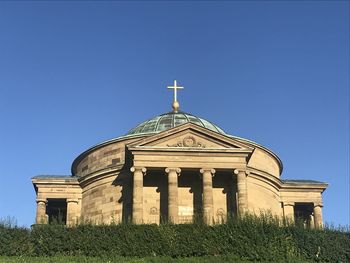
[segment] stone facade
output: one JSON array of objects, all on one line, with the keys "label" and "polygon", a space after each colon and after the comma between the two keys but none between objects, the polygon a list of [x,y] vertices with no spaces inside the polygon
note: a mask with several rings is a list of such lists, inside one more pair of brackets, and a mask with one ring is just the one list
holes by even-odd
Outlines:
[{"label": "stone facade", "polygon": [[203,218],[207,224],[224,223],[228,216],[235,216],[253,213],[268,212],[291,221],[301,217],[311,227],[322,227],[322,192],[326,189],[327,184],[315,181],[303,181],[281,180],[282,164],[277,155],[255,142],[225,134],[220,130],[208,129],[202,119],[203,127],[193,123],[189,117],[187,122],[150,133],[134,133],[102,143],[85,151],[72,163],[72,176],[37,176],[32,179],[37,195],[37,208],[36,223],[46,223],[51,221],[61,213],[65,223],[71,225],[81,220],[88,220],[95,223],[116,223],[130,221],[136,224],[149,223],[159,224],[168,221],[175,223],[190,223],[197,217]]}]

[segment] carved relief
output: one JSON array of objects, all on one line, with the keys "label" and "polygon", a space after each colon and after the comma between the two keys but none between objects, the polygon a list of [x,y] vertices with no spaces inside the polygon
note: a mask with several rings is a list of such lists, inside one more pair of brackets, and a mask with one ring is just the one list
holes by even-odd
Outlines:
[{"label": "carved relief", "polygon": [[194,137],[192,136],[188,136],[184,138],[183,141],[183,145],[186,147],[194,147],[196,145],[196,141]]},{"label": "carved relief", "polygon": [[158,209],[155,207],[151,207],[150,210],[150,215],[157,215],[158,213]]},{"label": "carved relief", "polygon": [[220,208],[218,209],[217,210],[217,214],[216,212],[217,216],[223,217],[221,216],[224,216],[225,212],[224,209]]},{"label": "carved relief", "polygon": [[185,136],[182,141],[179,141],[175,144],[167,144],[168,147],[187,147],[204,148],[206,147],[205,144],[201,143],[202,142],[197,142],[195,138],[192,136]]}]

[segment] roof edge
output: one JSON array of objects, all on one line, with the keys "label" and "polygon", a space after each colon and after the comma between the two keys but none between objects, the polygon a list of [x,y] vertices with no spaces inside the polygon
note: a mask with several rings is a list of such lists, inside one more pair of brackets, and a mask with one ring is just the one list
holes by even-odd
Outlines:
[{"label": "roof edge", "polygon": [[283,164],[282,160],[278,157],[278,155],[268,148],[260,144],[248,139],[242,138],[237,136],[229,135],[225,135],[227,136],[237,140],[252,144],[252,145],[261,149],[267,152],[273,156],[278,161],[281,171],[280,170],[280,175],[282,174],[283,170]]},{"label": "roof edge", "polygon": [[311,184],[324,185],[328,185],[328,183],[315,180],[297,179],[285,179],[280,181],[285,184]]},{"label": "roof edge", "polygon": [[78,177],[71,175],[38,175],[34,176],[30,179],[74,179],[74,180],[78,178]]}]

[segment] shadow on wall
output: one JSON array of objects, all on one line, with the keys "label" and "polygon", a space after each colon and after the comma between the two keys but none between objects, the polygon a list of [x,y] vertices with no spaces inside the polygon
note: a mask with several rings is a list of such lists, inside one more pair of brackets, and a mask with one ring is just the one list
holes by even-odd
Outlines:
[{"label": "shadow on wall", "polygon": [[132,158],[131,154],[127,150],[127,148],[125,148],[125,163],[116,179],[113,181],[112,185],[121,187],[121,196],[119,200],[118,201],[119,204],[122,204],[122,221],[123,223],[127,223],[132,221],[132,184],[133,186],[132,178],[132,174],[130,170],[132,162]]},{"label": "shadow on wall", "polygon": [[[235,217],[236,214],[237,216],[237,201],[236,197],[237,189],[237,181],[235,177],[233,177],[231,172],[223,171],[217,171],[214,177],[213,178],[213,189],[218,188],[223,189],[221,194],[224,194],[226,201],[226,206],[227,216],[231,218]],[[218,211],[214,211],[214,217],[219,217],[222,216],[218,214]]]},{"label": "shadow on wall", "polygon": [[132,210],[132,178],[130,170],[123,167],[116,179],[113,181],[112,185],[121,187],[121,196],[118,201],[118,203],[122,204],[122,222],[124,223],[131,222]]}]

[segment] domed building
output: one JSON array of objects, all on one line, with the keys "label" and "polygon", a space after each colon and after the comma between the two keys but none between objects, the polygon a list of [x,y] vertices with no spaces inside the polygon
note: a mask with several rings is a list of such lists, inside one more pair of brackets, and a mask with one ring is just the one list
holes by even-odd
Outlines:
[{"label": "domed building", "polygon": [[48,223],[59,219],[70,226],[83,219],[96,223],[107,223],[132,222],[136,224],[149,223],[159,224],[163,222],[190,223],[196,218],[202,218],[208,224],[225,222],[228,216],[233,217],[247,213],[269,212],[282,218],[293,220],[300,218],[311,227],[322,227],[322,193],[327,187],[326,183],[309,180],[281,180],[283,165],[277,155],[267,148],[252,141],[227,134],[224,130],[208,120],[180,111],[176,96],[176,81],[173,87],[175,93],[173,111],[156,116],[138,125],[123,136],[95,145],[79,155],[72,163],[72,175],[64,176],[40,175],[32,178],[36,194],[37,209],[36,223]]}]

